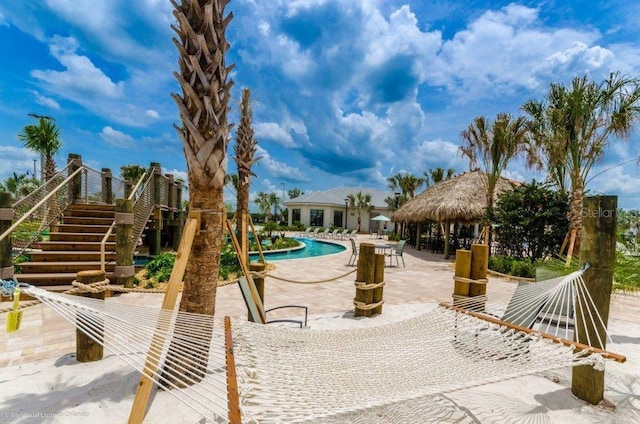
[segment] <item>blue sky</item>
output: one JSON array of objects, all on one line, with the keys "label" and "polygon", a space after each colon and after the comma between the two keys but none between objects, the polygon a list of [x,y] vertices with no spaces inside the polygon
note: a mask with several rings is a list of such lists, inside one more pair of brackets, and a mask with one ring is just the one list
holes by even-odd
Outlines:
[{"label": "blue sky", "polygon": [[[232,0],[226,10],[235,13],[227,34],[231,47],[226,63],[236,63],[231,121],[236,122],[241,87],[251,88],[254,105],[254,127],[262,159],[254,169],[258,176],[253,182],[251,193],[297,187],[306,192],[342,186],[386,187],[386,178],[403,170],[418,175],[437,166],[465,171],[469,163],[459,155],[460,134],[477,115],[493,118],[502,111],[518,115],[520,106],[528,99],[542,99],[551,82],[568,83],[574,75],[586,75],[599,82],[613,70],[632,76],[640,76],[640,26],[640,3],[623,1],[545,1],[539,2],[384,0]],[[86,164],[94,168],[111,167],[117,175],[121,165],[161,162],[165,171],[186,179],[186,162],[173,124],[178,122],[177,109],[169,94],[179,89],[172,74],[177,68],[177,52],[171,40],[172,6],[168,0],[2,0],[0,10],[0,181],[14,172],[32,171],[35,155],[23,148],[16,136],[24,125],[33,122],[28,113],[55,116],[62,133],[63,146],[56,162],[62,166],[68,153],[81,153]],[[612,169],[593,179],[588,186],[591,193],[618,194],[620,207],[640,208],[640,171],[634,163]],[[614,141],[591,175],[640,155],[640,136],[637,128],[626,142]],[[504,176],[524,180],[546,178],[515,161]],[[232,160],[228,171],[236,172]]]}]

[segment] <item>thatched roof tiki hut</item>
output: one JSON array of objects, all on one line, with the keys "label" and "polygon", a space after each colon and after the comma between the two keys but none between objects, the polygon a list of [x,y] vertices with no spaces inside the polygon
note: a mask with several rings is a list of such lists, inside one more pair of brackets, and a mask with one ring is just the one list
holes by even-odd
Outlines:
[{"label": "thatched roof tiki hut", "polygon": [[[444,180],[429,187],[422,193],[411,199],[395,212],[393,218],[394,222],[417,223],[417,241],[416,248],[420,250],[420,223],[430,220],[440,223],[444,223],[445,235],[445,248],[444,252],[445,258],[449,258],[450,222],[471,223],[480,221],[485,214],[487,208],[486,193],[486,175],[477,169],[459,175],[450,179]],[[503,191],[512,189],[512,183],[519,183],[510,179],[499,178],[494,194],[495,200]]]}]

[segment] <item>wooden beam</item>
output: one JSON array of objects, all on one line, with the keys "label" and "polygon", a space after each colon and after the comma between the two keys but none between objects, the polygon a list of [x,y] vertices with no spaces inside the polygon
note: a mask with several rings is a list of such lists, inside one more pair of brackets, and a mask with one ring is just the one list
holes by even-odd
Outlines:
[{"label": "wooden beam", "polygon": [[228,409],[228,417],[230,424],[241,424],[241,413],[239,405],[239,399],[237,379],[235,365],[235,360],[233,348],[233,340],[231,330],[231,322],[230,317],[226,316],[225,319],[225,340],[226,362]]},{"label": "wooden beam", "polygon": [[[199,228],[200,222],[200,217],[199,213],[191,212],[186,224],[173,268],[169,280],[161,308],[164,310],[174,310],[178,295],[182,285],[182,281],[196,232]],[[139,424],[143,422],[146,412],[151,392],[154,385],[153,375],[157,372],[159,362],[159,358],[151,352],[160,351],[165,341],[161,330],[154,335],[142,375],[136,393],[128,421],[131,424]],[[168,323],[159,324],[159,329],[167,331]]]}]

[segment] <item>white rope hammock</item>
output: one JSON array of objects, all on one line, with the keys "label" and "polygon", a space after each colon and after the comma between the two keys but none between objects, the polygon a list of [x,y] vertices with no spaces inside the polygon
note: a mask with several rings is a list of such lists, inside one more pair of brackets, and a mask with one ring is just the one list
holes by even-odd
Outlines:
[{"label": "white rope hammock", "polygon": [[[584,364],[603,367],[603,356],[591,351],[579,351],[543,337],[440,306],[419,317],[375,328],[323,331],[283,328],[234,320],[232,330],[242,416],[244,422],[364,422],[363,417],[383,417],[400,414],[409,419],[415,414],[456,413],[439,394],[553,369]],[[145,372],[161,387],[209,420],[215,422],[228,422],[224,324],[221,320],[205,316],[54,293],[26,285],[22,291],[41,300],[70,322],[140,372]],[[506,307],[486,298],[472,299],[464,306],[477,310],[494,310],[523,324],[554,326],[568,333],[573,324],[573,312],[577,308],[588,308],[590,297],[583,292],[582,272],[546,282],[519,287]],[[148,355],[160,364],[160,371],[153,372],[147,361]],[[595,325],[599,318],[587,313],[586,318]],[[203,361],[207,364],[205,371],[201,371]]]}]

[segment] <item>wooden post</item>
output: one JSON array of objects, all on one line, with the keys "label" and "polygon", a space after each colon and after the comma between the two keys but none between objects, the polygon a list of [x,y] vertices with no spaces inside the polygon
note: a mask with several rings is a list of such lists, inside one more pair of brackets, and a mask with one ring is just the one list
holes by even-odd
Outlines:
[{"label": "wooden post", "polygon": [[[470,279],[476,281],[470,283],[469,292],[470,297],[482,296],[486,295],[487,274],[488,270],[489,244],[472,244],[471,249],[471,258]],[[479,302],[474,304],[477,305],[477,310],[484,311],[484,304]]]},{"label": "wooden post", "polygon": [[[0,241],[0,279],[9,280],[14,278],[14,272],[12,254],[12,238],[10,233],[7,237]],[[0,234],[4,233],[11,227],[13,218],[12,199],[11,193],[7,192],[0,192]]]},{"label": "wooden post", "polygon": [[[374,282],[375,276],[375,267],[376,263],[375,248],[375,244],[367,243],[361,243],[359,247],[359,257],[357,265],[356,292],[354,302],[360,302],[368,305],[373,302],[373,290],[365,290],[358,288],[358,285],[371,284]],[[372,315],[372,310],[368,309],[366,310],[360,309],[356,306],[354,313],[354,317],[363,316],[368,317]]]},{"label": "wooden post", "polygon": [[[384,254],[375,254],[375,267],[374,278],[373,282],[377,284],[378,283],[384,282],[385,256]],[[373,289],[373,303],[378,303],[383,301],[384,288],[385,287],[381,286]],[[372,309],[372,315],[381,314],[382,312],[382,304],[381,304]]]},{"label": "wooden post", "polygon": [[[74,203],[82,197],[82,171],[74,178],[71,185],[71,189],[69,193],[71,203]],[[67,163],[71,163],[71,166],[69,168],[69,175],[73,174],[76,170],[82,166],[82,159],[81,155],[69,153]]]},{"label": "wooden post", "polygon": [[[470,282],[462,279],[469,279],[471,271],[471,263],[472,253],[470,250],[458,249],[456,253],[453,299],[453,304],[457,306],[464,304],[464,299],[460,298],[468,298],[470,291]],[[459,280],[455,278],[459,276]]]},{"label": "wooden post", "polygon": [[130,181],[126,180],[124,184],[125,185],[124,190],[124,198],[129,198],[133,189],[133,185]]},{"label": "wooden post", "polygon": [[421,249],[421,223],[419,222],[417,223],[416,236],[416,250],[420,251]]},{"label": "wooden post", "polygon": [[122,285],[126,288],[133,288],[134,282],[135,268],[133,258],[134,241],[133,236],[134,217],[133,210],[133,200],[125,199],[116,199],[116,211],[115,215],[116,231],[116,265],[115,270],[116,284]]},{"label": "wooden post", "polygon": [[445,259],[449,259],[450,255],[450,223],[448,219],[445,222],[445,238],[444,253],[444,257]]},{"label": "wooden post", "polygon": [[[253,280],[257,289],[258,293],[263,305],[264,305],[265,293],[265,281],[264,277],[260,276],[253,276]],[[266,269],[266,264],[259,262],[249,263],[249,270],[252,272],[264,272]],[[252,317],[250,311],[248,314],[248,320],[253,322]]]},{"label": "wooden post", "polygon": [[[91,362],[101,360],[104,354],[104,350],[102,345],[90,337],[78,328],[76,330],[76,359],[80,362]],[[77,273],[76,280],[80,283],[87,285],[105,280],[105,272],[98,270],[85,270]],[[91,322],[84,325],[90,326],[94,333],[94,337],[103,340],[104,334],[104,328],[102,323]],[[105,290],[97,293],[88,292],[79,294],[79,296],[105,300]],[[80,308],[76,318],[81,326],[85,320]]]},{"label": "wooden post", "polygon": [[[609,309],[615,259],[616,243],[617,196],[596,196],[584,198],[582,228],[580,238],[580,265],[589,264],[589,268],[583,275],[584,283],[605,326],[608,322]],[[577,397],[595,405],[599,403],[604,397],[604,371],[599,371],[590,366],[579,366],[572,369],[572,391]],[[576,332],[582,337],[589,336],[593,347],[605,349],[606,342],[605,329],[596,321],[595,327],[589,316],[583,316],[583,308],[575,308],[575,314]]]},{"label": "wooden post", "polygon": [[[164,339],[163,332],[168,330],[168,322],[159,323],[158,331],[154,336],[151,343],[151,347],[146,360],[143,374],[138,385],[128,422],[130,424],[138,424],[143,422],[152,388],[154,385],[154,379],[153,375],[157,370],[161,359],[153,353],[164,345]],[[199,227],[200,215],[197,213],[191,213],[187,222],[180,245],[177,252],[176,259],[169,280],[161,308],[165,310],[173,311],[180,291],[182,280],[191,251],[191,249],[196,232]]]},{"label": "wooden post", "polygon": [[161,164],[156,162],[150,162],[150,168],[153,173],[154,185],[154,202],[155,206],[153,211],[149,228],[149,236],[148,240],[149,248],[149,253],[152,257],[161,253],[161,242],[162,220],[162,211],[161,207],[162,201],[162,188],[163,180],[161,172]]},{"label": "wooden post", "polygon": [[106,204],[112,204],[113,202],[112,177],[112,173],[111,169],[107,168],[102,168],[102,202]]}]

